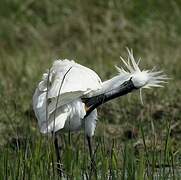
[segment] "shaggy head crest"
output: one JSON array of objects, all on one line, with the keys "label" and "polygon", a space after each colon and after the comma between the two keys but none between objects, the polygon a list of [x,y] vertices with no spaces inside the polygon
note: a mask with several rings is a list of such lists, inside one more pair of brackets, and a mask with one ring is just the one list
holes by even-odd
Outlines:
[{"label": "shaggy head crest", "polygon": [[116,66],[116,67],[120,74],[120,76],[128,76],[129,79],[130,77],[133,83],[136,88],[140,88],[140,92],[141,102],[142,100],[141,93],[141,89],[143,88],[162,87],[163,87],[162,83],[166,83],[166,80],[170,79],[164,74],[163,75],[163,71],[155,71],[155,68],[154,68],[150,70],[145,70],[141,71],[139,67],[140,59],[140,57],[136,63],[136,61],[133,55],[133,51],[128,49],[127,48],[128,54],[128,60],[126,61],[121,57],[120,57],[122,61],[125,66],[125,68],[121,67],[121,68]]}]

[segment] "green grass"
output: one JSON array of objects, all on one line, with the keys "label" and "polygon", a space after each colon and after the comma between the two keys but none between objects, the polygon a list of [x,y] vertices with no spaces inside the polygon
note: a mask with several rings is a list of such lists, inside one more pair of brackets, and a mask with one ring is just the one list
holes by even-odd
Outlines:
[{"label": "green grass", "polygon": [[[164,88],[143,91],[144,107],[140,102],[138,93],[119,98],[99,108],[99,119],[93,143],[96,150],[95,157],[97,172],[97,179],[151,179],[180,179],[181,173],[181,144],[180,140],[181,125],[180,121],[181,97],[181,60],[180,56],[181,42],[181,4],[179,0],[168,1],[160,0],[144,1],[114,0],[108,1],[102,0],[98,1],[94,0],[81,1],[49,0],[41,1],[29,0],[25,1],[19,0],[1,0],[0,5],[0,179],[57,179],[55,151],[51,137],[40,135],[35,117],[32,110],[32,95],[44,71],[49,68],[54,60],[58,58],[74,59],[78,62],[95,70],[104,81],[117,73],[113,65],[120,65],[119,55],[126,57],[126,47],[133,48],[135,56],[142,58],[141,67],[149,68],[156,65],[158,69],[163,69],[166,74],[172,78]],[[69,142],[67,134],[61,135],[61,142],[63,146],[62,161],[65,177],[69,178],[82,179],[90,175],[90,162],[87,144],[84,140],[84,134],[81,132],[77,134],[71,134],[71,142]]]}]

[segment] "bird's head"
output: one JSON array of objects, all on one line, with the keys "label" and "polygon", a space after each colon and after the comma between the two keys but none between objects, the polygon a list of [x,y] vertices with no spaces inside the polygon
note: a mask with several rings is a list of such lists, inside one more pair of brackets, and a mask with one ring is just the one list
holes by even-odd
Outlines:
[{"label": "bird's head", "polygon": [[149,78],[147,73],[143,71],[144,72],[138,72],[134,73],[131,79],[133,83],[136,88],[144,87],[148,82]]},{"label": "bird's head", "polygon": [[[142,88],[162,87],[163,87],[163,83],[166,83],[166,80],[170,79],[164,74],[163,75],[163,71],[156,71],[155,68],[154,68],[150,70],[140,70],[139,66],[140,58],[136,63],[136,61],[133,55],[133,52],[128,49],[127,48],[128,54],[128,60],[126,61],[121,57],[120,57],[122,61],[125,66],[124,69],[122,66],[121,68],[116,66],[117,70],[118,70],[120,79],[124,79],[125,81],[127,78],[127,82],[129,79],[136,89],[140,89],[140,93]],[[142,101],[142,98],[141,99]]]},{"label": "bird's head", "polygon": [[125,66],[125,68],[121,67],[121,68],[116,66],[117,69],[119,73],[120,78],[123,77],[129,79],[131,78],[131,80],[136,88],[144,88],[159,87],[163,87],[162,83],[166,83],[166,80],[168,80],[168,78],[164,73],[163,75],[163,71],[155,71],[155,67],[151,70],[140,70],[139,66],[140,58],[136,63],[136,61],[133,55],[133,52],[128,49],[128,59],[127,63],[122,57],[120,57]]}]

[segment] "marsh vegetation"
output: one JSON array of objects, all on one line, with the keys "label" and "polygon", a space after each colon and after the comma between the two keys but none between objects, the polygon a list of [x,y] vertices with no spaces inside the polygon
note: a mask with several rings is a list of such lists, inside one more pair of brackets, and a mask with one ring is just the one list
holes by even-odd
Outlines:
[{"label": "marsh vegetation", "polygon": [[[141,65],[145,69],[156,65],[172,78],[164,88],[143,91],[144,106],[140,103],[139,94],[135,93],[118,99],[104,105],[98,109],[99,115],[98,125],[93,141],[94,153],[94,159],[96,163],[97,175],[93,174],[92,179],[181,179],[181,173],[181,84],[181,59],[180,55],[181,43],[181,4],[179,0],[168,1],[160,0],[145,1],[113,0],[109,1],[103,0],[71,1],[59,0],[45,1],[26,0],[0,0],[0,7],[0,179],[59,179],[56,169],[56,162],[55,151],[51,137],[40,134],[35,116],[32,109],[32,95],[44,71],[49,68],[55,59],[73,59],[77,62],[94,69],[104,81],[117,73],[113,65],[120,65],[119,55],[126,57],[126,47],[133,48],[135,56],[142,58]],[[87,179],[90,174],[90,162],[88,149],[83,132],[78,133],[60,135],[60,141],[63,147],[62,158],[63,175],[68,179]]]}]

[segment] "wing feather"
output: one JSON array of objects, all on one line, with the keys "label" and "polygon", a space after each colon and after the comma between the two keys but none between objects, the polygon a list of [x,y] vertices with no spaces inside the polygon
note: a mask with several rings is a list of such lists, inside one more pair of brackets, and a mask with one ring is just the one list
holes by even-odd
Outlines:
[{"label": "wing feather", "polygon": [[99,77],[94,71],[88,68],[76,63],[72,60],[56,60],[53,64],[52,68],[48,72],[44,73],[41,81],[38,85],[33,97],[33,107],[42,133],[47,132],[47,121],[49,121],[48,130],[52,129],[52,115],[56,108],[60,110],[60,111],[55,118],[56,128],[61,129],[64,127],[66,121],[69,114],[68,112],[61,112],[61,108],[65,105],[87,94],[102,88],[102,83]]}]

